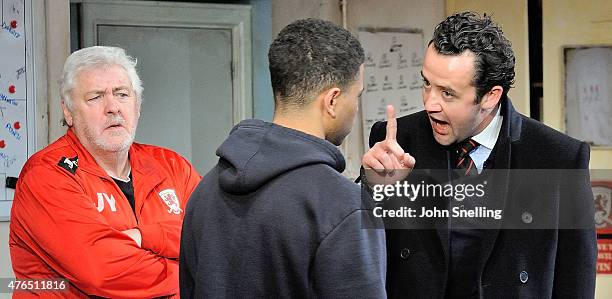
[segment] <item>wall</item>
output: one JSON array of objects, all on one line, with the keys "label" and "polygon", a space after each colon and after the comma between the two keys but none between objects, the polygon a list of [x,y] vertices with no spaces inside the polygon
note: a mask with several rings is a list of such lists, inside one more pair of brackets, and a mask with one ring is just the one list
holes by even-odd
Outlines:
[{"label": "wall", "polygon": [[[564,76],[563,47],[581,45],[612,45],[612,2],[605,0],[582,1],[572,0],[543,0],[543,50],[544,54],[543,69],[544,100],[543,115],[543,121],[550,126],[562,131],[565,129],[564,118]],[[597,169],[612,169],[612,149],[592,148],[590,166]]]},{"label": "wall", "polygon": [[48,82],[48,94],[49,124],[49,130],[48,143],[50,143],[58,138],[65,133],[66,128],[61,125],[63,115],[61,110],[59,88],[58,80],[60,79],[64,62],[70,53],[70,23],[69,0],[61,0],[57,1],[51,0],[45,0],[47,11],[53,11],[57,13],[48,15],[46,25],[48,40],[48,55],[48,71],[47,75],[50,79]]},{"label": "wall", "polygon": [[[565,129],[564,118],[564,70],[563,46],[590,45],[612,45],[612,2],[605,0],[579,1],[575,0],[542,0],[543,34],[543,51],[544,55],[543,68],[544,101],[543,114],[543,121],[550,126],[562,131]],[[591,153],[590,167],[594,169],[612,169],[612,149],[592,148]],[[612,275],[598,275],[596,294],[596,298],[612,298]]]},{"label": "wall", "polygon": [[272,37],[275,38],[282,28],[296,20],[306,18],[317,18],[334,22],[340,24],[341,20],[340,4],[340,0],[314,0],[310,1],[300,0],[272,0]]},{"label": "wall", "polygon": [[269,47],[272,41],[272,0],[252,0],[250,2],[252,9],[252,45],[253,55],[252,59],[253,63],[253,76],[252,80],[253,88],[254,117],[260,119],[271,121],[273,114],[273,97],[269,72],[267,55]]}]

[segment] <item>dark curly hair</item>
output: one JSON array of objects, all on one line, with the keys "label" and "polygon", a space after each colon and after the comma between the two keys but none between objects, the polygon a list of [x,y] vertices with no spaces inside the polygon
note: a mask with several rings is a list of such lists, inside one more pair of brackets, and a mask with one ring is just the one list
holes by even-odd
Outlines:
[{"label": "dark curly hair", "polygon": [[350,32],[331,22],[311,18],[296,21],[285,27],[271,45],[268,53],[271,81],[276,103],[284,107],[292,107],[299,108],[308,104],[311,96],[328,88],[335,87],[345,90],[355,81],[358,76],[360,66],[364,61],[364,51],[359,42]]},{"label": "dark curly hair", "polygon": [[475,54],[474,76],[472,84],[476,89],[476,103],[479,103],[483,96],[494,86],[501,86],[503,90],[503,97],[506,97],[509,90],[514,85],[515,69],[515,58],[510,42],[503,34],[502,29],[485,14],[482,18],[474,12],[461,12],[448,17],[436,27],[432,38],[429,44],[433,44],[435,49],[442,55],[459,55],[468,50]]}]

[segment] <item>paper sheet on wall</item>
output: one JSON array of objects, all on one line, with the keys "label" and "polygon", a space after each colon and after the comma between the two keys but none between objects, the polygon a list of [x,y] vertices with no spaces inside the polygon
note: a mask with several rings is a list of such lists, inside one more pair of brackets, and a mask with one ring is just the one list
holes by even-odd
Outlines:
[{"label": "paper sheet on wall", "polygon": [[31,43],[28,35],[31,29],[30,23],[30,0],[0,0],[1,21],[0,36],[0,167],[0,220],[7,217],[13,195],[14,189],[6,187],[6,177],[17,178],[30,153],[36,148],[32,139],[34,127],[32,118],[27,116],[33,113],[34,104],[31,53]]},{"label": "paper sheet on wall", "polygon": [[567,49],[565,53],[566,57],[566,78],[565,82],[566,94],[565,104],[566,112],[566,124],[567,134],[573,137],[597,146],[612,146],[612,47],[593,47],[589,48],[583,48]]},{"label": "paper sheet on wall", "polygon": [[364,150],[369,150],[369,136],[371,128],[375,122],[386,120],[386,106],[392,103],[398,117],[413,113],[423,109],[421,92],[422,80],[420,73],[423,59],[424,46],[422,30],[408,29],[372,29],[362,28],[359,32],[359,38],[365,51],[364,91],[361,99],[362,123],[364,142]]}]

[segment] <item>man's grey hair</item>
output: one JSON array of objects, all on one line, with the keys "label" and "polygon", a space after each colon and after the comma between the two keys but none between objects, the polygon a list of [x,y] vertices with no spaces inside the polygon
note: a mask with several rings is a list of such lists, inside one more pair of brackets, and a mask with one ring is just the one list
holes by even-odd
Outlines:
[{"label": "man's grey hair", "polygon": [[132,86],[139,104],[142,100],[142,93],[143,89],[142,84],[135,67],[137,63],[136,59],[126,54],[124,49],[116,47],[100,46],[94,46],[92,47],[84,48],[74,52],[67,59],[64,65],[62,76],[59,82],[60,88],[60,94],[68,110],[73,111],[73,105],[71,93],[75,86],[77,76],[80,71],[94,67],[101,67],[115,65],[122,67],[126,72],[131,82]]}]

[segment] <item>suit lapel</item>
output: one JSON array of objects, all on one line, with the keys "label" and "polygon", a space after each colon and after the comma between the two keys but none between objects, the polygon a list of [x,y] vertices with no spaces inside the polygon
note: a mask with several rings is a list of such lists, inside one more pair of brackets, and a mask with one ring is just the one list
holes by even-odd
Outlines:
[{"label": "suit lapel", "polygon": [[[427,170],[431,170],[431,178],[438,183],[443,183],[448,181],[448,170],[451,166],[449,163],[452,156],[448,147],[438,144],[433,135],[432,129],[426,113],[423,113],[416,136],[417,143],[412,147],[416,149],[414,154],[416,161],[415,169]],[[445,265],[449,265],[449,236],[448,219],[441,217],[435,221],[434,225],[435,229],[430,232],[438,235],[443,251],[439,253],[444,257]],[[445,210],[448,206],[448,202],[444,202],[439,208]]]},{"label": "suit lapel", "polygon": [[[490,182],[491,190],[486,192],[490,195],[487,202],[490,206],[486,207],[492,209],[501,209],[505,211],[507,196],[508,198],[510,171],[512,167],[511,163],[512,159],[512,143],[517,142],[520,138],[521,125],[522,121],[521,117],[514,109],[508,97],[502,103],[500,114],[504,116],[500,133],[492,154],[494,155],[493,174]],[[482,253],[478,262],[479,268],[483,270],[490,256],[500,230],[501,222],[497,220],[495,228],[485,229],[482,242]]]}]

